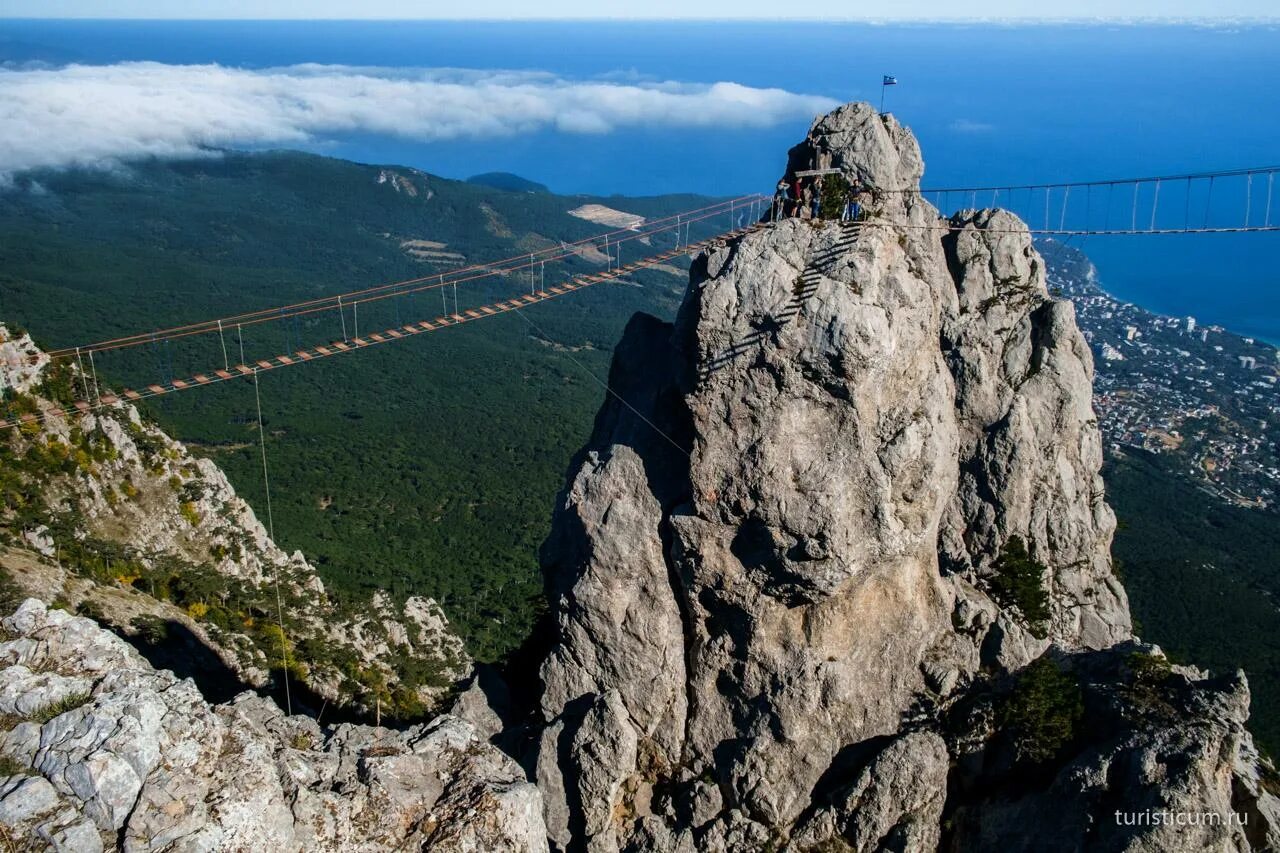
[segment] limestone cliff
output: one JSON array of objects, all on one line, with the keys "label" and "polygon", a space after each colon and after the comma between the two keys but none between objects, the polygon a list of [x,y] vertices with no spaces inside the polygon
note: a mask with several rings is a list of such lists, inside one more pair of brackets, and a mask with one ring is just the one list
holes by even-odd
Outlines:
[{"label": "limestone cliff", "polygon": [[[784,845],[794,849],[976,849],[979,840],[1003,849],[1034,849],[1036,811],[1054,812],[1046,778],[1076,794],[1054,817],[1064,829],[1063,849],[1082,849],[1107,806],[1174,801],[1151,764],[1174,760],[1156,746],[1195,741],[1183,728],[1211,729],[1203,767],[1180,804],[1225,808],[1241,787],[1233,766],[1254,766],[1242,709],[1243,682],[1218,685],[1195,674],[1161,674],[1188,685],[1158,726],[1116,726],[1110,741],[1095,744],[1073,707],[1094,699],[1075,673],[1110,666],[1123,686],[1126,656],[1163,660],[1148,646],[1112,648],[1132,635],[1126,597],[1109,564],[1114,518],[1103,497],[1100,436],[1091,406],[1092,362],[1069,303],[1051,299],[1026,226],[1004,211],[963,211],[944,219],[918,192],[924,161],[909,130],[865,105],[848,105],[819,120],[790,155],[788,171],[832,167],[863,192],[866,222],[786,219],[702,254],[674,326],[637,316],[615,354],[608,399],[560,497],[543,560],[558,633],[542,668],[541,733],[534,760],[551,839],[564,849],[740,850]],[[1017,708],[1042,701],[1080,727],[1045,751],[1033,724],[1018,725]],[[1245,833],[1223,829],[1214,839],[1222,850],[1275,841],[1274,811]],[[1145,778],[1150,797],[1079,777],[1122,766]],[[1154,830],[1130,829],[1113,849],[1163,849]],[[957,721],[977,703],[995,720],[985,733]],[[979,803],[960,796],[998,778],[1004,786]],[[994,758],[1006,735],[1017,741],[1008,768]],[[1253,801],[1276,805],[1256,784]],[[1014,812],[1025,836],[1004,826]]]}]

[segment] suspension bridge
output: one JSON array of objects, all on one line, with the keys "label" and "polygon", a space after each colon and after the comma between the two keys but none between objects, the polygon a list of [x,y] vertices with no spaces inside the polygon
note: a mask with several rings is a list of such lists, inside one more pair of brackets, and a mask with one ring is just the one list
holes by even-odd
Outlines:
[{"label": "suspension bridge", "polygon": [[1115,235],[1267,232],[1280,230],[1280,210],[1272,211],[1278,165],[1244,169],[1107,180],[977,187],[925,188],[919,192],[942,212],[959,206],[1009,209],[1023,219],[1035,235],[1075,237]]},{"label": "suspension bridge", "polygon": [[[769,226],[779,218],[778,205],[769,197],[755,193],[501,260],[305,301],[49,351],[51,359],[76,363],[79,397],[69,408],[79,413],[244,378],[397,341],[521,309],[615,280]],[[915,192],[944,212],[958,205],[971,209],[1002,207],[1020,216],[1028,227],[1005,229],[1012,233],[1065,237],[1280,232],[1280,210],[1273,211],[1277,166],[1189,174],[1061,183],[909,189],[866,189],[871,197]],[[168,353],[173,343],[216,336],[215,363],[182,377],[174,376],[171,360],[163,378],[139,388],[104,390],[98,379],[98,361],[107,353],[144,347]],[[263,358],[245,358],[244,330],[258,325],[298,320],[332,313],[334,338],[323,344],[300,346]],[[876,216],[873,202],[860,227],[952,231],[967,226],[943,217],[934,224],[894,222]],[[394,301],[397,324],[361,333],[360,307],[369,305]],[[401,323],[400,304],[405,298],[436,293],[440,295],[440,313]],[[0,429],[67,415],[65,409],[54,407],[0,421]],[[605,269],[584,273],[565,272],[564,264],[586,258],[596,259]],[[483,283],[519,292],[489,301],[475,298]],[[622,247],[641,247],[640,258],[623,264]],[[547,285],[547,266],[558,264],[561,281]],[[672,246],[657,251],[658,237]]]}]

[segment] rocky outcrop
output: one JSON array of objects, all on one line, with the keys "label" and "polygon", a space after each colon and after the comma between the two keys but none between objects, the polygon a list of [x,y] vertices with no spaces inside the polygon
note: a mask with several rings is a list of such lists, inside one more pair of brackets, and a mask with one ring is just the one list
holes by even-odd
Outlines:
[{"label": "rocky outcrop", "polygon": [[[947,829],[949,850],[1091,850],[1160,851],[1220,850],[1280,850],[1280,778],[1270,764],[1261,761],[1246,727],[1250,695],[1242,673],[1213,678],[1193,668],[1171,666],[1155,648],[1130,641],[1105,651],[1059,655],[1056,662],[1081,704],[1085,721],[1070,747],[1032,774],[1020,773],[1014,755],[1019,745],[1009,732],[996,731],[1002,708],[1009,705],[1008,683],[971,697],[955,709],[948,738],[956,766],[952,774]],[[1013,694],[1027,693],[1014,681]]]},{"label": "rocky outcrop", "polygon": [[[33,554],[0,549],[0,570],[27,593],[52,602],[55,598],[132,634],[171,625],[206,647],[246,685],[264,686],[288,663],[292,678],[331,702],[372,711],[378,705],[420,715],[469,673],[469,658],[436,601],[416,596],[398,603],[380,592],[363,607],[340,607],[301,552],[285,553],[212,460],[197,457],[126,403],[102,407],[81,415],[63,399],[60,414],[51,413],[60,397],[89,386],[73,364],[52,361],[25,336],[11,340],[0,325],[0,381],[13,392],[5,397],[6,416],[42,412],[44,418],[0,434],[0,464],[7,465],[22,494],[0,509],[0,547],[7,526]],[[279,638],[260,625],[263,613],[283,614],[287,646],[282,655]],[[435,670],[428,681],[408,682],[400,666],[412,656],[415,674]],[[283,607],[277,607],[275,584],[279,583]],[[289,652],[305,646],[310,655]]]},{"label": "rocky outcrop", "polygon": [[[1091,404],[1092,358],[1069,301],[1047,299],[1044,264],[1031,245],[1023,223],[1005,211],[982,211],[956,217],[942,242],[956,290],[954,310],[943,321],[941,346],[955,384],[956,415],[960,438],[960,479],[942,525],[939,551],[945,569],[973,580],[990,574],[1012,536],[1021,537],[1033,557],[1046,566],[1051,610],[1047,636],[1069,647],[1103,648],[1127,636],[1130,629],[1125,592],[1110,570],[1110,541],[1116,524],[1103,492],[1101,435]],[[1027,661],[1025,652],[1005,662],[1016,666]]]},{"label": "rocky outcrop", "polygon": [[[701,254],[674,327],[643,316],[632,321],[614,357],[608,398],[560,498],[542,561],[559,633],[542,667],[541,734],[534,760],[552,840],[562,849],[858,849],[928,849],[941,844],[956,746],[944,736],[949,709],[1015,674],[1051,647],[1061,654],[1103,650],[1131,636],[1126,596],[1109,568],[1113,517],[1103,498],[1100,437],[1091,407],[1092,363],[1069,304],[1051,299],[1026,227],[1005,212],[965,210],[946,220],[917,193],[924,162],[909,131],[865,105],[848,105],[816,121],[805,142],[791,151],[788,172],[833,167],[860,190],[869,217],[859,225],[786,219]],[[974,818],[981,827],[1000,820],[990,809]],[[1229,730],[1235,718],[1203,710]],[[1063,820],[1091,818],[1083,806]]]},{"label": "rocky outcrop", "polygon": [[471,725],[446,714],[427,724],[396,731],[349,725],[323,729],[311,718],[286,716],[273,702],[247,693],[224,705],[208,705],[192,683],[151,668],[129,645],[90,620],[48,608],[32,598],[0,624],[7,638],[0,647],[0,752],[6,761],[0,785],[0,828],[14,844],[46,845],[57,850],[195,851],[200,850],[363,851],[416,848],[449,851],[533,851],[547,848],[539,794],[512,760],[484,742]]},{"label": "rocky outcrop", "polygon": [[43,372],[50,360],[47,354],[38,348],[27,333],[15,334],[6,328],[0,325],[0,397],[6,396],[4,392],[28,393],[39,383]]}]

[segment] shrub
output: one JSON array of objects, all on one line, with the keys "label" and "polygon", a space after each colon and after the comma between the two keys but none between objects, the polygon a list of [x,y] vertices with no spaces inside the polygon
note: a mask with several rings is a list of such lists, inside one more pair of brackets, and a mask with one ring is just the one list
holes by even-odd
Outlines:
[{"label": "shrub", "polygon": [[390,718],[403,721],[423,718],[429,711],[419,698],[416,692],[403,686],[398,686],[391,690],[389,699],[384,699],[383,713]]},{"label": "shrub", "polygon": [[1019,612],[1033,635],[1042,639],[1048,635],[1049,597],[1044,585],[1045,566],[1031,558],[1021,537],[1011,535],[994,567],[996,572],[989,583],[995,598],[1002,606],[1014,608]]},{"label": "shrub", "polygon": [[42,725],[63,714],[85,705],[92,698],[88,692],[82,692],[69,695],[60,700],[51,703],[40,708],[28,715],[29,720]]},{"label": "shrub", "polygon": [[[206,484],[202,481],[194,479],[184,483],[181,489],[181,500],[185,502],[198,502],[203,498],[207,490]],[[189,476],[194,476],[194,471],[189,474]]]},{"label": "shrub", "polygon": [[126,566],[121,569],[118,573],[114,575],[114,580],[120,585],[126,587],[132,587],[135,582],[141,578],[139,574],[135,573],[132,567]]},{"label": "shrub", "polygon": [[[31,768],[7,755],[0,753],[0,777],[23,776],[35,775]],[[20,849],[15,846],[10,849]]]},{"label": "shrub", "polygon": [[1127,657],[1126,662],[1130,678],[1121,688],[1120,693],[1125,702],[1124,714],[1127,718],[1135,722],[1170,723],[1180,716],[1171,701],[1171,664],[1166,658],[1136,650]]},{"label": "shrub", "polygon": [[86,598],[80,601],[77,606],[76,611],[78,615],[90,618],[100,623],[104,623],[108,621],[105,613],[99,603]]},{"label": "shrub", "polygon": [[158,645],[168,639],[168,624],[163,620],[154,616],[145,615],[136,617],[131,624],[143,641],[151,645]]},{"label": "shrub", "polygon": [[7,615],[13,612],[26,599],[26,594],[18,584],[14,582],[7,569],[0,567],[0,612]]},{"label": "shrub", "polygon": [[11,419],[22,415],[38,413],[39,408],[35,398],[10,389],[3,389],[3,402],[0,406],[0,411],[6,419]]},{"label": "shrub", "polygon": [[1081,689],[1074,677],[1062,672],[1053,661],[1046,657],[1041,657],[1027,666],[1020,675],[1014,688],[1005,701],[999,715],[1000,725],[1012,737],[1018,760],[1040,765],[1054,758],[1075,738],[1078,725],[1083,716],[1083,701]]},{"label": "shrub", "polygon": [[840,174],[822,176],[822,194],[820,212],[822,218],[830,220],[839,219],[843,211],[850,188],[848,181]]},{"label": "shrub", "polygon": [[180,512],[183,517],[191,526],[196,527],[201,523],[201,517],[194,503],[188,501],[180,504]]},{"label": "shrub", "polygon": [[77,391],[74,373],[69,363],[64,361],[55,361],[46,367],[43,372],[41,384],[35,389],[38,396],[53,401],[64,408],[72,405],[79,395]]}]

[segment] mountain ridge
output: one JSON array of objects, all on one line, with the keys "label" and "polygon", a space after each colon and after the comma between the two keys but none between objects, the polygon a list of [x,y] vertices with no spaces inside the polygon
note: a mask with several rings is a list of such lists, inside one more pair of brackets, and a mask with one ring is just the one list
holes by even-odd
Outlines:
[{"label": "mountain ridge", "polygon": [[476,184],[513,192],[526,192],[551,193],[550,189],[546,185],[509,172],[487,172],[478,175],[474,175],[466,179],[467,183]]},{"label": "mountain ridge", "polygon": [[[0,324],[0,378],[6,413],[46,413],[44,419],[10,431],[0,451],[4,464],[4,523],[16,533],[1,544],[8,583],[86,614],[162,651],[168,633],[190,638],[190,648],[205,647],[219,662],[187,670],[199,680],[218,678],[286,695],[285,680],[323,702],[371,713],[382,704],[390,716],[417,716],[447,696],[447,688],[469,670],[471,663],[436,602],[415,596],[397,604],[380,594],[352,609],[339,606],[301,552],[285,553],[215,464],[195,457],[127,404],[72,418],[48,414],[55,406],[69,411],[76,371],[65,362],[52,362],[25,334],[15,338]],[[8,549],[31,549],[28,558]]]}]

